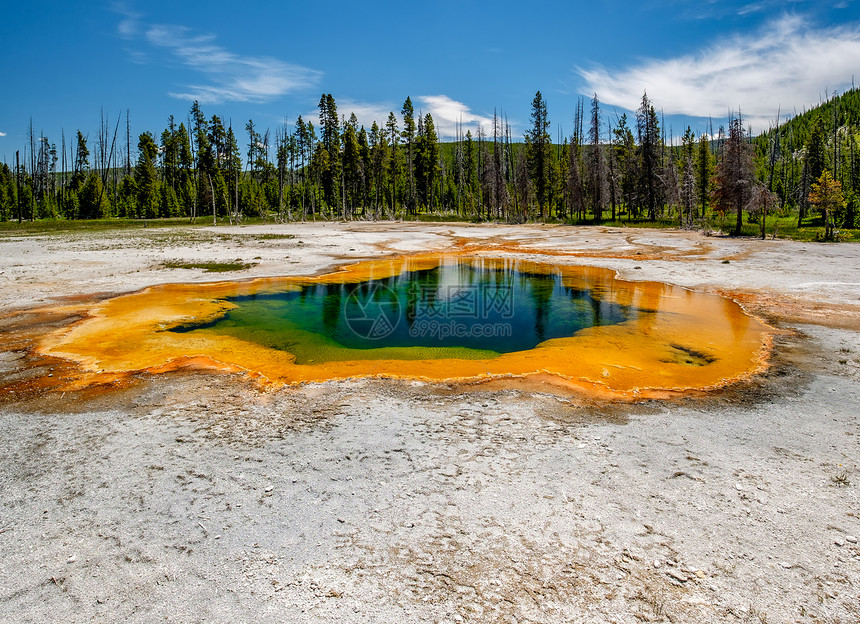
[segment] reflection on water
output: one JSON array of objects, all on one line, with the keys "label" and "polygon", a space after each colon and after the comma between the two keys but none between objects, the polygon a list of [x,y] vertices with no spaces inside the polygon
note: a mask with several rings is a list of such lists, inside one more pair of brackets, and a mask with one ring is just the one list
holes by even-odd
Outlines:
[{"label": "reflection on water", "polygon": [[[485,263],[464,259],[441,259],[435,267],[404,271],[382,278],[353,283],[346,275],[341,282],[304,284],[299,290],[249,294],[228,299],[238,306],[210,323],[186,326],[173,330],[181,332],[207,330],[244,339],[295,354],[297,363],[357,357],[351,350],[376,350],[390,348],[410,348],[401,356],[410,359],[449,357],[455,347],[460,357],[470,355],[463,349],[476,350],[472,357],[491,357],[496,354],[529,350],[549,339],[569,337],[585,328],[624,322],[643,312],[630,304],[614,301],[606,284],[599,280],[570,281],[558,270],[535,272],[517,262]],[[358,357],[374,356],[363,352]]]}]

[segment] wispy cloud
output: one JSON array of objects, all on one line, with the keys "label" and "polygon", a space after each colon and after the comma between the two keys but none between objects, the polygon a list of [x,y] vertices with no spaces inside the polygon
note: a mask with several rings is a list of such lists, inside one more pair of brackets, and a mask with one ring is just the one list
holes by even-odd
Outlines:
[{"label": "wispy cloud", "polygon": [[364,125],[369,130],[375,120],[380,127],[384,126],[388,119],[389,113],[393,111],[399,120],[399,112],[401,107],[388,102],[379,102],[375,103],[361,102],[345,99],[336,102],[339,113],[348,119],[353,112],[356,116],[360,125]]},{"label": "wispy cloud", "polygon": [[125,38],[130,38],[139,35],[140,23],[141,15],[124,5],[117,3],[113,9],[123,17],[117,26],[117,30],[120,35]]},{"label": "wispy cloud", "polygon": [[689,0],[651,0],[648,10],[653,11],[667,11],[674,16],[674,20],[685,21],[722,20],[784,10],[787,5],[798,11],[812,9],[821,4],[815,0],[754,0],[746,2],[742,0],[704,0],[697,2],[689,2]]},{"label": "wispy cloud", "polygon": [[644,91],[667,114],[722,118],[730,111],[741,111],[747,121],[760,131],[775,119],[778,109],[790,113],[816,104],[826,89],[842,89],[852,80],[860,53],[860,30],[856,25],[811,29],[800,16],[785,16],[768,24],[757,32],[731,37],[691,55],[670,59],[646,61],[632,67],[614,71],[601,66],[576,70],[585,81],[584,93],[598,93],[602,102],[632,110],[637,107]]},{"label": "wispy cloud", "polygon": [[418,105],[424,112],[428,112],[432,115],[437,132],[440,137],[449,138],[456,136],[459,125],[463,134],[470,129],[474,134],[480,126],[485,134],[492,134],[493,117],[472,113],[470,107],[445,95],[426,95],[417,97]]},{"label": "wispy cloud", "polygon": [[[216,103],[228,101],[251,102],[259,103],[272,101],[291,92],[316,86],[322,75],[319,71],[286,62],[273,57],[241,55],[219,45],[214,34],[198,33],[187,27],[179,25],[149,24],[141,22],[138,15],[126,10],[116,9],[123,17],[117,27],[118,34],[127,39],[146,43],[152,51],[167,52],[170,62],[179,64],[198,73],[201,79],[168,92],[171,97],[188,100],[198,100],[202,103]],[[132,52],[132,62],[139,62],[151,56],[136,50]]]},{"label": "wispy cloud", "polygon": [[[472,113],[468,106],[445,95],[428,95],[412,98],[416,116],[431,113],[437,133],[441,139],[456,137],[458,125],[463,133],[470,129],[475,135],[479,125],[488,136],[492,133],[492,117]],[[379,126],[385,126],[390,112],[394,112],[398,122],[398,127],[402,126],[402,103],[382,102],[370,103],[343,99],[336,101],[338,114],[348,119],[351,114],[355,113],[359,123],[369,129],[375,120]],[[319,112],[315,111],[304,116],[316,124]]]}]

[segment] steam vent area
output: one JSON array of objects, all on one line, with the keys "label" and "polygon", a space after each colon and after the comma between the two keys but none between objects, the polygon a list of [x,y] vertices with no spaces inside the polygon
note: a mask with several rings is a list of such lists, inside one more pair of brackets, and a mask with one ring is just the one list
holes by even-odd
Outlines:
[{"label": "steam vent area", "polygon": [[328,221],[213,226],[208,222],[95,224],[90,228],[8,224],[0,239],[0,622],[122,622],[497,624],[860,622],[860,245],[727,236],[718,231],[565,225]]}]

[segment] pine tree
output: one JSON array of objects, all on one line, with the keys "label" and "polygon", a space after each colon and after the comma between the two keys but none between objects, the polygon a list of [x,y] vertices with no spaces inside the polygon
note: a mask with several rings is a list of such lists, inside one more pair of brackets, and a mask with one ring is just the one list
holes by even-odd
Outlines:
[{"label": "pine tree", "polygon": [[191,112],[191,118],[193,125],[193,132],[192,155],[196,161],[195,172],[195,190],[191,216],[192,220],[196,219],[199,207],[203,207],[209,204],[212,197],[211,185],[208,181],[209,173],[212,163],[211,149],[208,137],[208,124],[197,100],[192,103]]},{"label": "pine tree", "polygon": [[415,166],[416,190],[418,198],[422,205],[435,209],[435,200],[434,191],[439,170],[439,152],[438,137],[435,130],[435,125],[431,114],[427,113],[423,118],[419,118],[419,131],[416,143],[415,154]]},{"label": "pine tree", "polygon": [[14,217],[16,209],[17,197],[13,172],[5,162],[0,165],[0,220],[5,221],[12,219]]},{"label": "pine tree", "polygon": [[806,146],[801,176],[798,227],[801,227],[803,219],[805,218],[811,186],[815,181],[819,179],[826,167],[825,140],[825,133],[820,116],[815,118]]},{"label": "pine tree", "polygon": [[161,159],[162,177],[165,184],[175,191],[177,186],[179,165],[179,155],[178,134],[173,115],[168,116],[168,125],[161,135]]},{"label": "pine tree", "polygon": [[231,195],[228,183],[232,173],[227,137],[227,132],[220,117],[213,115],[208,124],[208,140],[211,152],[207,169],[207,180],[211,189],[210,203],[212,207],[213,223],[216,222],[216,215],[227,216],[233,216],[230,209],[231,203],[230,199]]},{"label": "pine tree", "polygon": [[298,116],[296,123],[296,129],[297,145],[299,161],[299,194],[300,198],[299,203],[301,211],[301,220],[304,221],[307,217],[308,179],[308,172],[309,164],[313,151],[313,142],[310,135],[313,128],[312,124],[306,124],[301,116]]},{"label": "pine tree", "polygon": [[388,171],[390,188],[389,193],[390,202],[389,207],[392,218],[396,217],[397,181],[400,173],[398,144],[399,146],[400,133],[397,126],[397,119],[393,111],[391,111],[386,122],[386,132],[388,133],[390,150],[389,157]]},{"label": "pine tree", "polygon": [[239,148],[237,139],[231,125],[227,129],[225,137],[225,143],[223,149],[223,160],[222,165],[226,173],[227,183],[227,193],[228,195],[227,204],[232,206],[231,214],[233,214],[235,220],[240,219],[242,215],[239,202],[239,197],[240,175],[242,167],[241,153]]},{"label": "pine tree", "polygon": [[334,209],[340,202],[342,206],[342,199],[340,195],[339,180],[341,171],[340,154],[340,144],[341,140],[339,120],[335,100],[331,94],[322,94],[319,105],[320,115],[319,114],[321,132],[320,145],[324,152],[319,153],[318,163],[320,167],[321,182],[325,201],[330,209]]},{"label": "pine tree", "polygon": [[381,219],[383,200],[388,184],[388,169],[390,161],[390,153],[386,131],[380,128],[374,120],[370,135],[370,150],[372,165],[372,172],[371,183],[374,195],[374,219]]},{"label": "pine tree", "polygon": [[368,133],[363,125],[359,129],[358,136],[358,140],[360,163],[360,203],[362,210],[362,217],[366,219],[368,205],[370,200],[371,189],[373,173],[373,167]]},{"label": "pine tree", "polygon": [[596,93],[592,97],[591,118],[591,123],[589,131],[589,135],[591,146],[588,163],[589,179],[589,191],[593,215],[595,222],[601,222],[605,201],[605,190],[606,180],[604,160],[600,142],[600,117],[599,100]]},{"label": "pine tree", "polygon": [[416,190],[414,164],[414,144],[416,133],[416,123],[414,117],[414,108],[410,97],[407,97],[403,105],[401,112],[403,119],[404,128],[401,135],[404,140],[406,149],[406,160],[405,165],[408,184],[406,195],[406,204],[410,213],[414,213],[416,205]]},{"label": "pine tree", "polygon": [[87,175],[83,185],[78,195],[79,209],[79,217],[87,219],[96,219],[105,217],[109,213],[110,207],[107,198],[103,191],[103,186],[100,178],[94,171],[90,171]]},{"label": "pine tree", "polygon": [[527,155],[530,173],[538,204],[540,219],[542,220],[546,218],[545,210],[549,193],[549,178],[551,162],[551,139],[549,133],[549,123],[546,103],[540,91],[537,91],[533,100],[531,116],[532,127],[525,137]]},{"label": "pine tree", "polygon": [[627,122],[627,115],[623,113],[619,120],[618,125],[613,131],[615,142],[615,155],[618,166],[620,182],[620,193],[627,212],[628,220],[632,218],[632,215],[637,204],[636,195],[638,184],[638,162],[634,135]]},{"label": "pine tree", "polygon": [[658,206],[661,202],[660,161],[660,151],[661,145],[659,123],[657,119],[656,112],[645,92],[636,114],[639,149],[640,170],[639,197],[648,215],[648,219],[652,221],[656,220]]},{"label": "pine tree", "polygon": [[158,154],[158,145],[150,132],[140,134],[138,146],[139,153],[138,162],[134,171],[137,205],[137,214],[139,218],[151,219],[158,216],[159,208],[159,195],[157,171],[155,166],[155,162]]},{"label": "pine tree", "polygon": [[346,123],[342,137],[343,147],[342,164],[346,201],[346,211],[345,218],[352,218],[361,198],[360,192],[361,174],[361,161],[360,148],[354,125],[350,123]]},{"label": "pine tree", "polygon": [[177,193],[180,209],[185,216],[193,216],[193,208],[195,203],[194,182],[194,158],[189,135],[184,123],[180,123],[175,139],[178,152],[178,166],[179,170],[178,187]]},{"label": "pine tree", "polygon": [[711,191],[711,180],[713,173],[713,157],[711,153],[710,142],[710,137],[703,133],[699,139],[696,155],[695,170],[695,176],[699,201],[700,217],[705,216]]}]

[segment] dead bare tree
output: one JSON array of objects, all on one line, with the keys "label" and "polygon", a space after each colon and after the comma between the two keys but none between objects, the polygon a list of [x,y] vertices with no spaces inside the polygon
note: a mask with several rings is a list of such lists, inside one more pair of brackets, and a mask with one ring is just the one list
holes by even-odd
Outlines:
[{"label": "dead bare tree", "polygon": [[714,195],[715,205],[720,212],[726,213],[735,212],[736,216],[736,221],[733,233],[736,237],[741,234],[743,221],[743,211],[749,205],[754,181],[754,174],[750,144],[745,139],[745,134],[740,115],[730,120],[728,137],[723,147],[723,157],[716,169]]},{"label": "dead bare tree", "polygon": [[589,132],[589,138],[591,145],[588,161],[589,183],[589,192],[594,220],[599,223],[602,219],[605,199],[606,174],[603,153],[601,146],[600,125],[600,112],[598,95],[594,93],[591,104],[591,120]]}]

